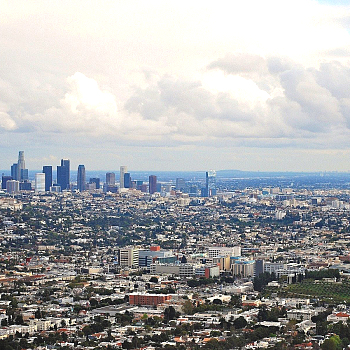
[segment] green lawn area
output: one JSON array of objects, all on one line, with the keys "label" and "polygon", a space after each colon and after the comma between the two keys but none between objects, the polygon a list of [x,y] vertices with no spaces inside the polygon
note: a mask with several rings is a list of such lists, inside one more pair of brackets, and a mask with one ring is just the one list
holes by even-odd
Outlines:
[{"label": "green lawn area", "polygon": [[282,294],[289,297],[293,296],[295,297],[299,297],[318,298],[325,301],[342,302],[346,301],[350,303],[350,282],[347,281],[339,283],[331,282],[318,281],[316,284],[314,280],[305,280],[300,283],[293,284],[289,285],[282,290]]}]

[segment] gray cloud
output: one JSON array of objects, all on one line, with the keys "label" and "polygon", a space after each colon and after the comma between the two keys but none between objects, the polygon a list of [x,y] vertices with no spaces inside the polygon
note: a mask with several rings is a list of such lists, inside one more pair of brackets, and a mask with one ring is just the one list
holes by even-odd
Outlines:
[{"label": "gray cloud", "polygon": [[237,74],[257,72],[265,72],[267,68],[266,61],[260,56],[255,54],[243,53],[238,53],[236,54],[227,54],[225,57],[217,59],[208,65],[208,69],[219,69],[224,71],[228,74]]}]

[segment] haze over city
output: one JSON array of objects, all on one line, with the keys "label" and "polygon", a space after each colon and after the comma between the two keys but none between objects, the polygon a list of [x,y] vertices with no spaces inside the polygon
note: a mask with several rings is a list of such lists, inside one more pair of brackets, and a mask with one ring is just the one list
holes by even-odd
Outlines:
[{"label": "haze over city", "polygon": [[348,1],[290,1],[202,2],[121,1],[85,2],[76,0],[55,2],[39,1],[14,1],[1,3],[0,20],[1,51],[0,56],[0,169],[7,169],[16,157],[18,150],[25,150],[29,169],[41,169],[43,164],[58,164],[61,158],[76,159],[77,164],[84,164],[89,170],[116,169],[123,163],[136,170],[182,170],[235,169],[261,171],[349,171],[350,109],[349,29],[350,7]]}]

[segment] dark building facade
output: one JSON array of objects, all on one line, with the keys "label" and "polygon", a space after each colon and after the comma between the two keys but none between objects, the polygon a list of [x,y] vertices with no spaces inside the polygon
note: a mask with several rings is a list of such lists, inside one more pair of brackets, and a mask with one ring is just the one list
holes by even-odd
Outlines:
[{"label": "dark building facade", "polygon": [[50,191],[50,187],[51,187],[53,182],[52,181],[52,166],[43,166],[43,171],[42,171],[45,175],[45,191]]},{"label": "dark building facade", "polygon": [[149,176],[149,193],[152,194],[156,192],[157,192],[157,176],[153,175]]},{"label": "dark building facade", "polygon": [[131,177],[130,173],[124,173],[124,188],[129,188],[133,187],[131,185]]},{"label": "dark building facade", "polygon": [[70,187],[70,160],[68,159],[61,159],[61,165],[59,166],[57,166],[57,183],[61,188],[61,190],[69,189]]},{"label": "dark building facade", "polygon": [[17,172],[18,165],[19,164],[15,163],[11,166],[11,176],[13,180],[18,180],[18,170]]},{"label": "dark building facade", "polygon": [[3,175],[2,178],[2,184],[1,189],[6,190],[6,182],[9,180],[13,180],[12,176],[7,176]]},{"label": "dark building facade", "polygon": [[77,188],[79,191],[83,191],[85,190],[86,176],[85,171],[85,167],[84,165],[80,165],[78,166],[77,181]]},{"label": "dark building facade", "polygon": [[186,181],[182,178],[176,178],[176,190],[184,192],[186,187]]},{"label": "dark building facade", "polygon": [[94,188],[99,189],[100,189],[100,178],[90,178],[89,182],[91,183],[89,184],[95,183],[96,187]]},{"label": "dark building facade", "polygon": [[115,173],[111,172],[107,172],[109,173],[106,173],[106,184],[109,185],[115,185],[115,180],[116,176]]}]

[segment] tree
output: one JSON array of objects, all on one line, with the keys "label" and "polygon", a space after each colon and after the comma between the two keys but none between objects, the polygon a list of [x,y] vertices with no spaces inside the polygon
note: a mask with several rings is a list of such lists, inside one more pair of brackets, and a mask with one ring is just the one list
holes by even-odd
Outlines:
[{"label": "tree", "polygon": [[24,324],[22,315],[20,314],[21,315],[17,315],[15,319],[15,324],[19,324],[20,325]]},{"label": "tree", "polygon": [[19,342],[19,343],[21,347],[21,348],[25,349],[28,348],[28,344],[27,339],[23,338],[21,338]]},{"label": "tree", "polygon": [[172,306],[170,306],[164,310],[164,319],[165,321],[169,321],[175,319],[176,317],[176,311],[174,307]]},{"label": "tree", "polygon": [[328,339],[325,340],[321,347],[322,347],[323,350],[339,350],[342,348],[341,345],[341,341],[338,335],[334,335]]},{"label": "tree", "polygon": [[92,334],[93,332],[93,331],[90,326],[85,326],[82,330],[83,332],[86,336]]},{"label": "tree", "polygon": [[233,323],[236,329],[241,329],[247,326],[247,322],[243,316],[238,317],[240,318],[235,319]]},{"label": "tree", "polygon": [[193,312],[194,307],[191,301],[190,300],[186,300],[182,306],[182,309],[185,314],[192,314]]},{"label": "tree", "polygon": [[150,282],[154,283],[158,283],[158,278],[154,276],[152,276],[149,281]]},{"label": "tree", "polygon": [[41,319],[42,317],[42,313],[39,307],[35,312],[35,318],[37,319]]},{"label": "tree", "polygon": [[10,303],[10,306],[13,308],[17,308],[18,304],[16,297],[15,299],[14,297]]}]

